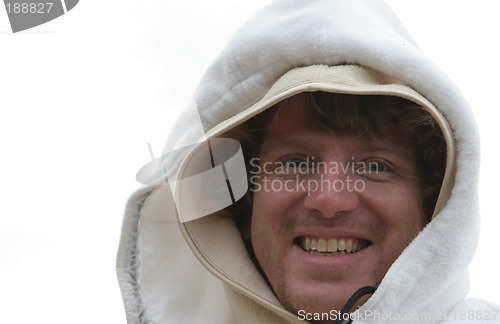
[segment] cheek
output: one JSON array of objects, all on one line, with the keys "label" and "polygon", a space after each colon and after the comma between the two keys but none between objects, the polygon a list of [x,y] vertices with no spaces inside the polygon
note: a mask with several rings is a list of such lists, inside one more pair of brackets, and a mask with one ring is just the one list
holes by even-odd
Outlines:
[{"label": "cheek", "polygon": [[270,177],[268,177],[259,182],[258,190],[253,193],[252,223],[273,223],[276,225],[286,222],[286,218],[291,216],[292,214],[296,214],[298,209],[303,205],[304,193],[293,189],[294,189],[293,184],[287,183],[281,179]]},{"label": "cheek", "polygon": [[378,276],[381,281],[388,269],[423,228],[425,224],[425,219],[422,205],[420,195],[410,187],[404,186],[393,186],[391,190],[378,188],[372,191],[367,190],[363,197],[366,203],[377,216],[379,222],[383,224],[384,233],[380,237],[376,245],[378,249],[379,257]]},{"label": "cheek", "polygon": [[262,182],[261,190],[254,192],[253,199],[253,204],[250,228],[250,235],[253,248],[259,262],[263,263],[265,258],[270,258],[270,251],[277,251],[284,247],[288,241],[289,237],[288,233],[290,224],[293,224],[293,220],[301,215],[301,209],[303,198],[303,194],[299,192],[295,192],[288,190],[274,190],[281,187],[275,183],[275,189],[272,189],[269,181],[266,188]]},{"label": "cheek", "polygon": [[420,192],[413,186],[400,184],[376,184],[367,188],[363,196],[368,205],[371,206],[388,226],[403,227],[407,227],[404,225],[423,227],[425,223],[425,218],[421,196]]},{"label": "cheek", "polygon": [[422,230],[425,225],[425,215],[423,209],[421,196],[417,190],[411,186],[398,184],[386,185],[384,189],[380,187],[384,184],[377,184],[376,188],[369,188],[363,196],[366,203],[375,213],[380,222],[383,224],[385,238],[381,242],[381,252],[385,257],[382,259],[396,259],[399,255],[418,234]]},{"label": "cheek", "polygon": [[259,227],[261,223],[272,222],[272,215],[276,215],[276,204],[273,203],[274,193],[270,192],[256,191],[253,196],[252,217],[252,223],[251,221],[252,228],[252,232],[255,232],[254,227]]},{"label": "cheek", "polygon": [[250,230],[252,244],[257,254],[261,243],[266,246],[269,245],[269,241],[274,235],[272,234],[273,230],[277,228],[277,223],[280,213],[280,204],[276,201],[280,198],[275,192],[262,190],[254,193],[251,221],[251,232]]}]

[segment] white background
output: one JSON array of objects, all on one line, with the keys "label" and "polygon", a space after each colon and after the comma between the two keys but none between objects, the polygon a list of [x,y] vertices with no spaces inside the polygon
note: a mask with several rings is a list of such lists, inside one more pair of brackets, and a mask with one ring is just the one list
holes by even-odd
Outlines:
[{"label": "white background", "polygon": [[[24,32],[12,34],[5,10],[0,8],[0,146],[2,155],[0,173],[1,188],[0,237],[0,323],[125,323],[125,318],[114,268],[123,210],[127,198],[136,187],[135,174],[140,167],[149,161],[148,142],[158,156],[178,109],[188,102],[200,76],[238,27],[267,1],[204,1],[116,0],[100,1],[82,0],[71,12],[53,21]],[[390,4],[423,50],[447,72],[463,91],[474,109],[482,136],[482,168],[480,188],[482,219],[482,234],[476,256],[471,265],[472,290],[470,294],[500,303],[498,251],[500,220],[497,206],[500,178],[497,162],[500,77],[499,21],[500,3],[495,0],[425,0],[413,1],[391,0]]]}]

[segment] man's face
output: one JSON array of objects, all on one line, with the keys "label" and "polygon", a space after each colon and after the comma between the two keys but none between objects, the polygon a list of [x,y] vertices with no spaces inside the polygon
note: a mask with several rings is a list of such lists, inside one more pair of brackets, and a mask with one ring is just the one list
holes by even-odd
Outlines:
[{"label": "man's face", "polygon": [[[296,313],[301,310],[308,312],[328,312],[341,309],[351,295],[362,286],[373,285],[380,282],[394,261],[425,225],[415,154],[407,134],[401,134],[396,138],[388,138],[371,141],[358,137],[336,135],[311,129],[307,124],[304,107],[304,96],[298,95],[287,101],[280,111],[275,124],[269,129],[260,151],[261,172],[253,179],[254,193],[250,235],[256,258],[277,296],[287,309]],[[366,301],[367,297],[359,301],[358,306]]]}]

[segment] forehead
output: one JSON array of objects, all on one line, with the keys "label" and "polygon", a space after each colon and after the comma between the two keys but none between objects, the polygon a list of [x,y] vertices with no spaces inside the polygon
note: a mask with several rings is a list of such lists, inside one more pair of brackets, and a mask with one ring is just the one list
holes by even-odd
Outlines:
[{"label": "forehead", "polygon": [[[283,147],[300,147],[312,149],[316,149],[321,146],[321,142],[328,142],[328,139],[343,139],[342,143],[347,143],[347,149],[354,151],[388,151],[401,154],[413,159],[415,157],[415,153],[413,149],[411,134],[408,130],[394,128],[391,135],[372,137],[367,135],[361,136],[357,133],[363,133],[364,130],[357,131],[356,134],[348,134],[344,131],[337,132],[333,130],[328,131],[315,128],[306,108],[306,96],[302,93],[289,98],[272,109],[265,132],[264,140],[261,146],[261,154]],[[387,119],[387,123],[389,123],[390,118],[386,115],[381,114],[380,118]],[[321,141],[316,141],[320,139],[324,139]]]}]

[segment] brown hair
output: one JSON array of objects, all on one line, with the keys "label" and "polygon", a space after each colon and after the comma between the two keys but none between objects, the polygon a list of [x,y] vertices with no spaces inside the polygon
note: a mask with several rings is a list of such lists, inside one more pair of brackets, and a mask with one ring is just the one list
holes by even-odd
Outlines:
[{"label": "brown hair", "polygon": [[[310,127],[330,133],[340,135],[358,136],[374,140],[381,137],[396,137],[401,130],[409,132],[414,145],[421,181],[423,208],[429,222],[430,221],[439,193],[444,174],[446,159],[446,145],[439,126],[429,113],[411,101],[399,97],[379,95],[353,95],[322,92],[305,92],[307,122]],[[267,134],[266,129],[272,126],[285,100],[229,131],[225,133],[224,137],[234,138],[241,143],[248,171],[250,158],[258,157],[260,145]],[[244,197],[221,213],[235,217],[237,223],[241,222],[243,217],[251,215],[252,205],[252,194],[250,190]]]}]

